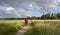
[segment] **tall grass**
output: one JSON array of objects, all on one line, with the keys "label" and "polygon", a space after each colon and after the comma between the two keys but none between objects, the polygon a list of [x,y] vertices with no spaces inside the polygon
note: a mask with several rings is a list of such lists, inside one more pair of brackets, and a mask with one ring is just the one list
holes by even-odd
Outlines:
[{"label": "tall grass", "polygon": [[30,24],[30,28],[25,32],[25,35],[60,35],[60,22],[49,22],[51,21],[42,23],[34,22]]},{"label": "tall grass", "polygon": [[20,22],[12,20],[3,20],[1,21],[0,19],[0,35],[15,35],[17,31],[21,29],[24,25],[24,23],[22,22]]}]

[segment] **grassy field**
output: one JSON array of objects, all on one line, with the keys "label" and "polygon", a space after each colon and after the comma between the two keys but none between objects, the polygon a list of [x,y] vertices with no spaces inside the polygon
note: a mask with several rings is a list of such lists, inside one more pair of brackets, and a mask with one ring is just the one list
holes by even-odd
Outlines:
[{"label": "grassy field", "polygon": [[30,25],[29,29],[25,32],[25,35],[60,35],[60,20],[33,20],[33,21]]},{"label": "grassy field", "polygon": [[25,26],[24,23],[24,21],[22,20],[0,20],[0,35],[15,35],[15,33],[23,27]]},{"label": "grassy field", "polygon": [[[25,32],[25,35],[60,35],[60,20],[29,20],[29,25],[30,25],[29,29]],[[23,27],[26,26],[24,24],[24,20],[0,20],[0,35],[15,35],[15,33]],[[32,21],[32,22],[31,23],[31,21]]]}]

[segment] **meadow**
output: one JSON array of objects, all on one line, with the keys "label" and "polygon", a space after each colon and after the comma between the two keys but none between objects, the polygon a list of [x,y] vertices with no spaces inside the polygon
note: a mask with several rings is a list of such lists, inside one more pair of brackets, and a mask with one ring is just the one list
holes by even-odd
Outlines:
[{"label": "meadow", "polygon": [[25,26],[24,23],[24,21],[22,20],[0,20],[0,35],[15,35],[15,33],[23,27]]},{"label": "meadow", "polygon": [[60,20],[34,20],[32,21],[34,22],[30,23],[30,27],[29,28],[25,33],[25,35],[60,35]]},{"label": "meadow", "polygon": [[[28,35],[60,35],[60,20],[29,20],[29,29],[23,34]],[[17,31],[21,29],[21,28],[25,26],[24,21],[25,20],[0,20],[0,35],[15,35]]]}]

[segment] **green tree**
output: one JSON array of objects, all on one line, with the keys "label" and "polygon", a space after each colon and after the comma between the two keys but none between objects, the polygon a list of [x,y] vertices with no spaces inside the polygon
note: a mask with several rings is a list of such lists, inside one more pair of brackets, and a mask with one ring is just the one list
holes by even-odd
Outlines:
[{"label": "green tree", "polygon": [[56,15],[59,20],[60,18],[60,13],[57,13]]}]

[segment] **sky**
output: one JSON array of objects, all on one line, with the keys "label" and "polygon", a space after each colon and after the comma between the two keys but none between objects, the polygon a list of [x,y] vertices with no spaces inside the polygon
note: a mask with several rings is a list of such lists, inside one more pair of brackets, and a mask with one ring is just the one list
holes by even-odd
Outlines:
[{"label": "sky", "polygon": [[55,13],[53,12],[58,13],[60,13],[60,0],[0,0],[0,18],[22,18],[34,16],[39,17],[44,14],[49,13]]}]

